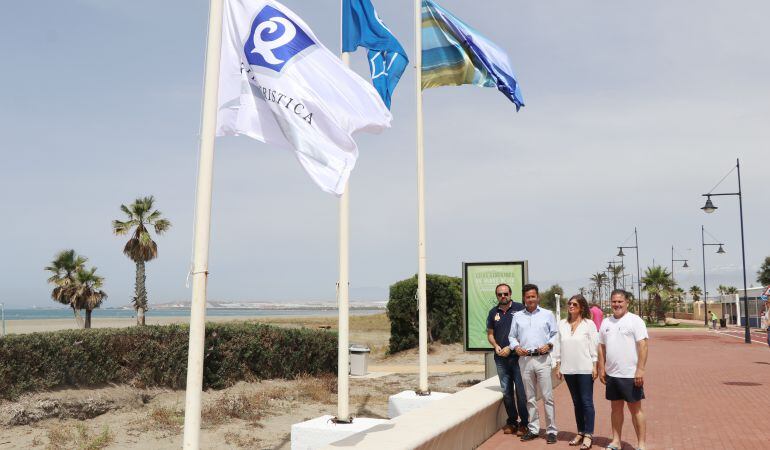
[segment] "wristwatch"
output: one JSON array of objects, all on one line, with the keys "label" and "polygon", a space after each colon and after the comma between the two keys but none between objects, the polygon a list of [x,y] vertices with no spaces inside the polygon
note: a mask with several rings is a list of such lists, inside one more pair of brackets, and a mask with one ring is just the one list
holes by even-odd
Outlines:
[{"label": "wristwatch", "polygon": [[549,347],[549,350],[553,350],[553,344],[549,342],[548,344],[547,342],[547,346]]}]

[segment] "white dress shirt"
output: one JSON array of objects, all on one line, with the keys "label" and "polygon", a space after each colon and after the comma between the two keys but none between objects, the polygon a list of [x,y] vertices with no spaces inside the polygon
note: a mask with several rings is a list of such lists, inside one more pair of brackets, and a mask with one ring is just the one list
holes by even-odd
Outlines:
[{"label": "white dress shirt", "polygon": [[558,334],[552,355],[555,360],[560,363],[560,372],[567,375],[578,374],[592,374],[594,364],[598,359],[598,332],[593,320],[582,318],[573,333],[570,322],[565,319],[559,321]]},{"label": "white dress shirt", "polygon": [[554,344],[555,339],[558,332],[554,315],[551,311],[538,306],[532,313],[525,309],[514,314],[509,335],[510,348],[513,350],[515,347],[520,346],[525,350],[534,350],[539,348],[548,343]]}]

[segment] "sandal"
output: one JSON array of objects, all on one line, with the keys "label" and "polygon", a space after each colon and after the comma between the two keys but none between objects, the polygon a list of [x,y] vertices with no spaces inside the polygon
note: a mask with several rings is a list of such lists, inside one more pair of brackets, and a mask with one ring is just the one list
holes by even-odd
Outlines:
[{"label": "sandal", "polygon": [[585,436],[583,433],[578,433],[576,437],[567,444],[570,446],[576,446],[580,445],[583,440]]},{"label": "sandal", "polygon": [[621,447],[620,447],[610,444],[611,445],[607,445],[606,450],[621,450]]},{"label": "sandal", "polygon": [[582,450],[587,450],[591,449],[593,444],[592,439],[592,435],[588,434],[585,434],[584,437],[582,445],[580,448]]}]

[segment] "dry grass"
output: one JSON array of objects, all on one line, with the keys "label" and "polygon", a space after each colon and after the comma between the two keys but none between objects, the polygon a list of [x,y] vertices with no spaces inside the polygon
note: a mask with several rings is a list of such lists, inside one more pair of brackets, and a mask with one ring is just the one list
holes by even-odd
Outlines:
[{"label": "dry grass", "polygon": [[263,416],[266,405],[264,402],[260,402],[257,396],[249,396],[243,393],[231,396],[226,394],[215,400],[206,404],[202,411],[202,418],[204,423],[208,425],[217,425],[233,419],[239,419],[255,423]]},{"label": "dry grass", "polygon": [[457,387],[465,388],[473,386],[479,383],[484,380],[476,379],[469,379],[471,380],[467,380],[461,381],[457,383]]},{"label": "dry grass", "polygon": [[154,429],[158,429],[167,432],[176,432],[180,431],[184,423],[184,411],[177,408],[163,407],[156,407],[151,410],[148,415],[148,420],[141,422],[141,431],[149,431]]},{"label": "dry grass", "polygon": [[106,425],[98,435],[92,436],[85,424],[78,424],[74,427],[59,427],[48,430],[48,434],[49,444],[47,448],[50,450],[69,450],[73,449],[82,450],[99,450],[108,446],[113,440],[113,436],[109,429]]},{"label": "dry grass", "polygon": [[[333,330],[337,329],[338,322],[336,317],[302,317],[298,318],[292,317],[270,317],[268,318],[256,319],[257,322],[280,326],[313,328],[328,327]],[[349,326],[351,331],[390,331],[390,323],[385,312],[381,313],[365,315],[351,315],[349,319]]]},{"label": "dry grass", "polygon": [[296,393],[299,400],[305,401],[310,400],[325,404],[332,404],[336,403],[337,385],[337,380],[335,376],[328,375],[317,377],[304,377],[298,380],[299,381]]},{"label": "dry grass", "polygon": [[248,436],[244,436],[240,434],[232,432],[227,432],[224,436],[225,442],[226,444],[240,448],[247,448],[251,449],[259,447],[261,442],[258,438]]}]

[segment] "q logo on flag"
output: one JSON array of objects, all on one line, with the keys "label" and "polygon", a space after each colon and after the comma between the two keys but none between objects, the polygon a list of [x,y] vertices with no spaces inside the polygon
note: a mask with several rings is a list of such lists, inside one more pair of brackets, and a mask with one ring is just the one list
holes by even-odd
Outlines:
[{"label": "q logo on flag", "polygon": [[259,12],[252,23],[250,34],[244,46],[244,51],[247,61],[251,65],[264,67],[279,72],[290,59],[315,43],[298,25],[274,7],[267,5]]}]

